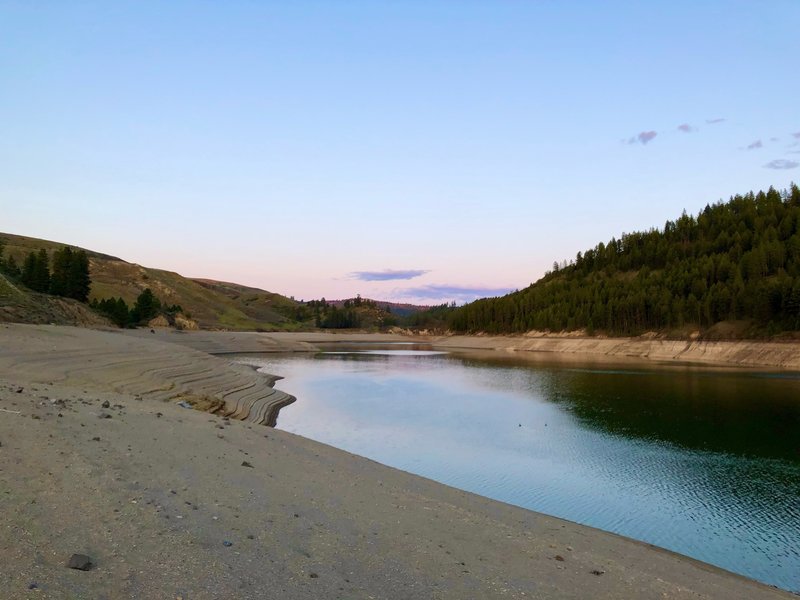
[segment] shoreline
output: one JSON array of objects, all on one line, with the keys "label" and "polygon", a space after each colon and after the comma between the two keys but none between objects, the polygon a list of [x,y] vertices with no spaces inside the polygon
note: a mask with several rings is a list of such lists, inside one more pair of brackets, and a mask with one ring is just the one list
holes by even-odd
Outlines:
[{"label": "shoreline", "polygon": [[635,359],[652,363],[685,363],[702,366],[749,368],[761,368],[800,371],[800,342],[718,341],[686,341],[634,338],[545,337],[477,336],[453,336],[436,338],[431,343],[437,348],[457,350],[504,352],[521,356],[543,354],[573,356],[577,359],[592,358],[599,360]]},{"label": "shoreline", "polygon": [[[484,498],[282,431],[261,427],[266,399],[280,392],[269,386],[272,381],[248,368],[188,347],[185,334],[124,334],[63,327],[0,325],[0,470],[0,512],[14,516],[0,532],[0,567],[0,587],[8,598],[30,598],[29,585],[35,584],[41,597],[262,598],[267,588],[283,598],[469,598],[791,598],[796,596],[698,561],[627,538]],[[204,335],[191,340],[192,346],[258,348],[264,351],[314,351],[313,341],[270,334]],[[179,407],[177,400],[187,395],[220,397],[238,409],[229,418]],[[86,573],[66,569],[63,564],[72,552],[90,554],[97,567]],[[160,338],[172,335],[185,341],[170,345]]]},{"label": "shoreline", "polygon": [[510,356],[533,360],[591,361],[615,364],[632,361],[642,364],[711,367],[756,368],[775,370],[800,371],[800,342],[722,341],[693,341],[650,338],[610,338],[545,335],[513,336],[465,335],[414,335],[394,333],[330,332],[225,332],[156,330],[154,335],[147,330],[128,330],[121,333],[128,336],[175,343],[215,355],[281,352],[319,352],[319,344],[346,343],[376,343],[399,342],[427,344],[435,349],[463,353],[494,353],[498,356]]}]

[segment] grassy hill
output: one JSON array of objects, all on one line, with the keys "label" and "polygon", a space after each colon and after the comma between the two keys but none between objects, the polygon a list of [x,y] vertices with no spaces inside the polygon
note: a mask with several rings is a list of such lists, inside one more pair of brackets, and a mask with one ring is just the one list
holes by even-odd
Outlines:
[{"label": "grassy hill", "polygon": [[[109,255],[86,249],[89,258],[92,283],[90,299],[121,297],[131,306],[143,290],[149,288],[167,305],[177,304],[204,329],[253,330],[295,329],[298,325],[293,316],[297,303],[291,299],[264,290],[209,280],[194,280],[169,271],[140,266]],[[15,286],[4,277],[0,293],[0,321],[5,313],[17,315],[16,321],[35,306],[42,306],[57,300],[42,294],[35,294],[19,286]],[[50,254],[67,244],[4,233],[0,233],[0,237],[5,243],[5,257],[13,257],[20,265],[28,253],[43,248]]]},{"label": "grassy hill", "polygon": [[782,193],[775,190],[734,196],[729,202],[708,205],[694,217],[685,213],[660,229],[625,234],[578,254],[574,260],[555,265],[552,271],[529,287],[503,297],[479,300],[450,312],[446,319],[451,330],[467,332],[520,333],[532,330],[568,331],[583,330],[620,336],[655,331],[680,336],[698,330],[706,337],[756,337],[782,334],[793,338],[800,329],[800,189],[794,185]]},{"label": "grassy hill", "polygon": [[11,281],[0,273],[0,322],[16,322],[42,324],[54,323],[68,325],[101,327],[111,325],[109,321],[92,310],[86,305],[75,300],[36,293]]}]

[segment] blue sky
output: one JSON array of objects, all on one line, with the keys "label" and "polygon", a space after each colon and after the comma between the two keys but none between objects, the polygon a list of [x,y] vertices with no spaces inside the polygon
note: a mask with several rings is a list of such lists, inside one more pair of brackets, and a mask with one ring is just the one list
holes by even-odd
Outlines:
[{"label": "blue sky", "polygon": [[524,2],[520,1],[250,2],[0,2],[0,230],[66,242],[188,275],[235,281],[302,298],[364,296],[423,302],[460,301],[529,285],[553,264],[622,232],[648,228],[734,194],[800,180],[799,2]]}]

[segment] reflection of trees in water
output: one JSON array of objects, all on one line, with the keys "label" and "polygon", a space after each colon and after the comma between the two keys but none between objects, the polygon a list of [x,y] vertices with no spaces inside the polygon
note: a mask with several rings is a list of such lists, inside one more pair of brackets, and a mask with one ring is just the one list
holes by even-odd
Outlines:
[{"label": "reflection of trees in water", "polygon": [[[600,368],[580,369],[574,365],[533,367],[509,361],[497,361],[495,365],[515,372],[509,378],[526,373],[530,382],[527,388],[534,389],[544,399],[564,407],[585,425],[611,434],[672,443],[689,449],[727,453],[742,456],[788,460],[800,465],[800,380],[772,378],[745,373],[725,373],[691,370],[668,369],[656,371],[635,370],[627,367],[617,370]],[[487,362],[464,359],[467,364],[486,367]]]},{"label": "reflection of trees in water", "polygon": [[569,388],[575,414],[585,423],[613,433],[669,442],[692,449],[729,453],[738,455],[789,460],[800,463],[800,390],[797,382],[771,381],[748,376],[706,375],[675,372],[607,375],[600,373],[570,372],[563,384]]}]

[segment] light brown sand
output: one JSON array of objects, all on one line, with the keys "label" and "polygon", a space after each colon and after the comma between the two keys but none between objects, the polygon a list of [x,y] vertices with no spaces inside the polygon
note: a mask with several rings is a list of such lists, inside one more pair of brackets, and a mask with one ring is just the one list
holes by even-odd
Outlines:
[{"label": "light brown sand", "polygon": [[[789,598],[793,596],[698,562],[630,540],[465,493],[281,431],[182,408],[165,399],[173,389],[213,396],[215,384],[224,392],[252,371],[180,346],[122,335],[68,328],[0,325],[0,598],[454,598],[717,598],[734,599]],[[65,568],[65,561],[75,552],[89,554],[97,566],[86,573]]]}]

